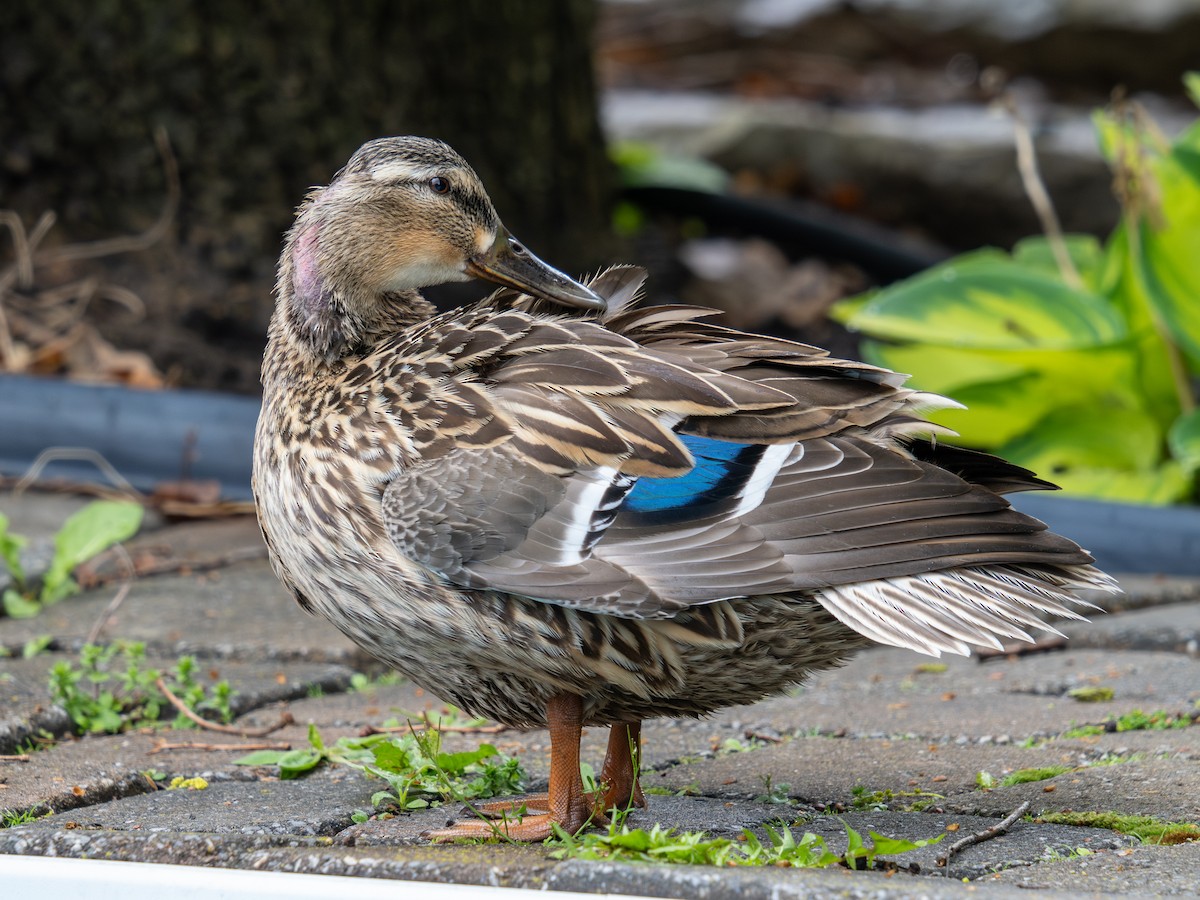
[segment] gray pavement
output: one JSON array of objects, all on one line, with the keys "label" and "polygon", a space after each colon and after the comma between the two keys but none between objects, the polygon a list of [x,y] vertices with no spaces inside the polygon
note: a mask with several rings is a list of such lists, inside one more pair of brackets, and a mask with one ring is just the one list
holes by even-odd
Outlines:
[{"label": "gray pavement", "polygon": [[[280,781],[273,767],[236,767],[232,761],[260,739],[197,730],[149,729],[113,735],[72,736],[70,718],[51,702],[46,679],[56,662],[70,660],[117,594],[120,574],[115,557],[87,567],[97,586],[26,621],[0,618],[0,646],[14,654],[0,660],[0,754],[13,754],[48,734],[60,740],[23,758],[0,761],[0,810],[37,819],[0,830],[0,854],[54,855],[663,896],[727,897],[994,897],[1115,892],[1135,896],[1200,894],[1200,844],[1152,845],[1110,829],[1039,823],[1039,814],[1068,811],[1151,816],[1170,822],[1200,823],[1200,727],[1074,733],[1070,730],[1141,710],[1192,713],[1200,696],[1200,593],[1192,580],[1129,579],[1122,611],[1066,628],[1073,639],[1066,649],[1021,657],[935,660],[891,649],[870,650],[790,695],[722,712],[705,721],[653,721],[645,727],[644,776],[651,806],[632,814],[629,824],[648,828],[655,823],[730,837],[774,823],[821,834],[835,851],[845,846],[844,825],[917,840],[947,833],[944,844],[987,827],[1027,800],[1035,819],[956,855],[948,870],[936,866],[937,846],[899,857],[900,872],[734,869],[554,860],[541,845],[430,846],[420,835],[464,814],[453,805],[353,824],[382,784],[345,767],[322,766],[303,779]],[[329,625],[299,610],[276,582],[260,551],[253,521],[235,519],[168,526],[152,520],[127,550],[142,574],[104,627],[103,637],[145,641],[151,665],[170,669],[181,652],[197,655],[200,681],[230,680],[237,726],[260,729],[289,712],[296,722],[260,740],[303,748],[311,722],[329,743],[391,718],[408,719],[442,704],[410,683],[350,688],[353,673],[379,671]],[[83,501],[30,493],[0,498],[15,531],[34,536],[33,566],[59,522]],[[546,785],[549,747],[544,730],[445,735],[445,749],[470,749],[484,739],[522,760],[535,790]],[[1064,770],[1045,780],[999,787],[1016,770],[1053,766]],[[598,766],[607,736],[591,728],[584,737],[584,757]],[[1085,704],[1069,694],[1078,688],[1110,688],[1111,700]],[[24,643],[47,634],[50,650],[22,660]],[[176,777],[206,779],[204,790],[163,789]],[[981,790],[979,773],[989,773],[996,787]]]}]

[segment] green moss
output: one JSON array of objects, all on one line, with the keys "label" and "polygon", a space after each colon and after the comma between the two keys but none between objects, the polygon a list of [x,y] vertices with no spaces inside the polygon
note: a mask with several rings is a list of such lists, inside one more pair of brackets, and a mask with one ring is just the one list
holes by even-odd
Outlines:
[{"label": "green moss", "polygon": [[1166,822],[1156,817],[1128,815],[1111,812],[1069,812],[1045,813],[1036,819],[1041,823],[1103,828],[1134,836],[1147,843],[1162,844],[1174,844],[1200,840],[1200,827],[1193,823]]},{"label": "green moss", "polygon": [[1019,784],[1042,781],[1049,779],[1073,770],[1074,767],[1060,765],[1037,768],[1031,768],[1016,770],[999,782],[999,786],[1007,787]]},{"label": "green moss", "polygon": [[1098,702],[1104,702],[1112,700],[1114,696],[1114,692],[1111,687],[1091,686],[1072,689],[1068,692],[1068,696],[1079,702],[1091,703]]}]

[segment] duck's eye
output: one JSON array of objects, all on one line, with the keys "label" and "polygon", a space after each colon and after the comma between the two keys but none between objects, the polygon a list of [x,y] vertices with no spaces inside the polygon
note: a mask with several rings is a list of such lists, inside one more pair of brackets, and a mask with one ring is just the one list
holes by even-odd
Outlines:
[{"label": "duck's eye", "polygon": [[440,176],[434,176],[429,180],[428,184],[431,190],[438,194],[446,194],[450,189],[450,184],[448,180]]}]

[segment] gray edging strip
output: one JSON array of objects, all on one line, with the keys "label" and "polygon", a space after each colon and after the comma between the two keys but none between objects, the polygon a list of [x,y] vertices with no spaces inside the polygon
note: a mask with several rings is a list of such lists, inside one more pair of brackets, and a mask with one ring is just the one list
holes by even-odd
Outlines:
[{"label": "gray edging strip", "polygon": [[[254,398],[208,392],[176,390],[138,391],[119,387],[91,386],[56,380],[0,375],[0,473],[20,476],[47,446],[93,447],[139,489],[150,490],[156,482],[180,479],[186,456],[192,456],[189,473],[192,478],[220,480],[226,499],[249,499],[252,442],[260,402]],[[1163,508],[1091,501],[1025,492],[1011,497],[1015,506],[1084,546],[1107,571],[1177,575],[1200,575],[1200,507]],[[104,480],[92,465],[78,462],[55,462],[44,475],[78,481]]]}]

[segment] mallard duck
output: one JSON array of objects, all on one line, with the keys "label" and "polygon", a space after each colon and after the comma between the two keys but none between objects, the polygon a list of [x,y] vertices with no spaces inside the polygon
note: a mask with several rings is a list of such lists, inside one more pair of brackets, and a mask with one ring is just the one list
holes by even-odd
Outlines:
[{"label": "mallard duck", "polygon": [[[552,762],[548,794],[519,801],[526,815],[499,823],[515,839],[540,840],[557,825],[573,833],[611,808],[646,804],[637,776],[641,722],[650,717],[698,716],[780,692],[874,642],[936,655],[1031,638],[1046,614],[1078,619],[1079,590],[1116,588],[1085,551],[1009,505],[1002,493],[1052,487],[1029,472],[990,456],[941,445],[923,413],[952,401],[904,387],[904,376],[800,344],[733,331],[710,322],[711,309],[634,305],[644,273],[618,266],[582,285],[538,259],[504,229],[477,175],[455,151],[435,139],[397,137],[370,141],[301,205],[283,249],[262,375],[264,394],[255,447],[253,492],[274,571],[304,609],[324,616],[356,643],[447,702],[504,724],[549,727]],[[505,286],[483,302],[440,314],[417,290],[474,276]],[[586,795],[578,767],[581,727],[612,726],[598,792]],[[497,825],[470,820],[434,833],[433,838],[488,837]]]}]

